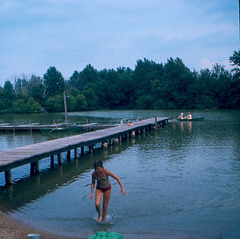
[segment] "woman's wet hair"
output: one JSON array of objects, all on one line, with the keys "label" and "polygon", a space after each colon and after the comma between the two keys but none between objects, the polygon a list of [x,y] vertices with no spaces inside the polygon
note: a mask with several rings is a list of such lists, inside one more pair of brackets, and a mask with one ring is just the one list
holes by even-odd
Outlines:
[{"label": "woman's wet hair", "polygon": [[103,164],[101,160],[98,160],[94,162],[94,169],[96,170],[97,167],[102,167],[103,169]]}]

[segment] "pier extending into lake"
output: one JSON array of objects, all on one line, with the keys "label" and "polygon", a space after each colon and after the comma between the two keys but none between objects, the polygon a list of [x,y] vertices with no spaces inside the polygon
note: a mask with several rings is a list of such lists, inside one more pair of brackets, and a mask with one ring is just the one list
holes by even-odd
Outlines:
[{"label": "pier extending into lake", "polygon": [[85,154],[84,153],[84,148],[88,146],[89,152],[93,153],[95,145],[101,143],[101,147],[108,147],[109,144],[119,143],[119,142],[126,138],[133,137],[137,134],[156,128],[160,127],[168,123],[169,117],[157,117],[133,122],[130,124],[123,124],[123,121],[119,126],[99,130],[77,135],[44,142],[15,148],[0,152],[0,173],[5,171],[5,177],[6,185],[12,184],[12,175],[11,171],[12,169],[26,164],[30,164],[30,171],[31,175],[37,174],[39,171],[39,160],[44,159],[50,156],[50,162],[52,167],[54,164],[54,156],[57,155],[58,163],[60,166],[62,163],[62,153],[67,152],[67,160],[70,161],[71,159],[71,150],[75,151],[74,152],[74,157],[78,159],[78,149],[81,148],[81,155]]}]

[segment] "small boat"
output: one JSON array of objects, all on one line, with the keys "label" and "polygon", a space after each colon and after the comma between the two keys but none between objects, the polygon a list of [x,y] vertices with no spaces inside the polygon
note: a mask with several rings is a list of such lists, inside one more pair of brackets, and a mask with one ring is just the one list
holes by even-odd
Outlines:
[{"label": "small boat", "polygon": [[202,121],[206,118],[204,117],[199,117],[199,118],[185,119],[178,119],[178,121]]}]

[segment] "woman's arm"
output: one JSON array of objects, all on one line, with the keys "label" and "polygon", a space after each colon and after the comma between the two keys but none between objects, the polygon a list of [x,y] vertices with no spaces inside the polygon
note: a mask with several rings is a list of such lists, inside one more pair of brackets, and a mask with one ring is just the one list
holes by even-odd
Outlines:
[{"label": "woman's arm", "polygon": [[93,197],[93,194],[95,186],[95,174],[93,171],[92,175],[92,179],[91,190],[90,199],[94,198]]},{"label": "woman's arm", "polygon": [[121,193],[125,195],[126,193],[124,189],[121,181],[120,178],[113,173],[106,169],[105,168],[105,172],[110,176],[117,180],[117,181],[121,188]]}]

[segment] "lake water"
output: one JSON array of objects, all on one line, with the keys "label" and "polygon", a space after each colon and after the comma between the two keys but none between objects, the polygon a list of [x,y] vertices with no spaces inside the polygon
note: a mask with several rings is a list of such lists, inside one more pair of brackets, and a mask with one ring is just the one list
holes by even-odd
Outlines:
[{"label": "lake water", "polygon": [[[50,159],[42,160],[40,164],[41,173],[29,178],[29,165],[12,170],[14,182],[12,187],[4,188],[4,174],[0,173],[0,209],[10,213],[12,217],[37,228],[62,235],[81,236],[87,238],[101,230],[118,232],[124,234],[126,238],[232,238],[240,238],[240,111],[192,111],[193,117],[205,116],[205,120],[201,122],[171,122],[166,126],[155,131],[147,132],[105,150],[98,150],[67,163],[65,155],[63,166],[50,169]],[[104,224],[97,224],[94,200],[89,199],[90,193],[91,177],[93,161],[100,159],[104,162],[104,167],[117,174],[121,179],[127,194],[126,196],[121,195],[119,185],[112,179],[112,194],[108,211],[108,222]],[[176,118],[180,112],[172,111],[97,111],[93,112],[68,113],[69,123],[79,123],[94,122],[112,124],[119,123],[121,119],[129,118],[131,122],[139,117],[146,118],[158,116],[167,116],[171,119]],[[0,134],[1,150],[44,141],[60,137],[68,136],[68,134],[32,134]],[[64,114],[40,114],[38,115],[1,115],[1,122],[22,123],[48,123],[64,121]]]}]

